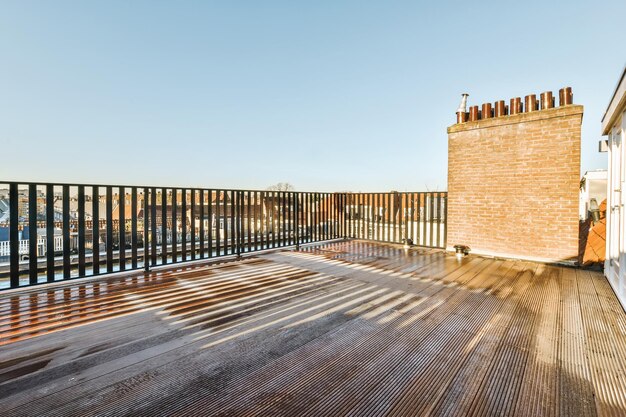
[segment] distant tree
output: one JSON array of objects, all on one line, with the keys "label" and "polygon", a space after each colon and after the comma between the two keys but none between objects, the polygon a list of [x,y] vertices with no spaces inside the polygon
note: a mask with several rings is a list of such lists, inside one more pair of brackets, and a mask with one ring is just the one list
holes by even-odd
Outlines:
[{"label": "distant tree", "polygon": [[295,187],[289,183],[285,182],[279,182],[279,183],[272,185],[268,187],[267,188],[268,191],[295,191]]}]

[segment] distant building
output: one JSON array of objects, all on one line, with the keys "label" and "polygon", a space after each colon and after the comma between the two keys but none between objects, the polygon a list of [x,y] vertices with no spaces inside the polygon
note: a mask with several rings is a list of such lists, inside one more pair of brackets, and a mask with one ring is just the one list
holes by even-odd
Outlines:
[{"label": "distant building", "polygon": [[596,208],[605,200],[607,193],[607,170],[595,170],[591,171],[587,171],[583,176],[580,182],[579,205],[579,218],[584,221],[588,218],[592,200],[595,200]]},{"label": "distant building", "polygon": [[602,120],[602,135],[608,138],[600,142],[600,151],[608,151],[607,209],[606,213],[607,223],[607,236],[605,268],[605,274],[622,304],[626,308],[626,183],[626,149],[623,144],[626,128],[626,69],[625,67],[617,86],[610,101]]},{"label": "distant building", "polygon": [[0,197],[0,224],[5,224],[9,222],[9,201],[8,199],[1,196]]}]

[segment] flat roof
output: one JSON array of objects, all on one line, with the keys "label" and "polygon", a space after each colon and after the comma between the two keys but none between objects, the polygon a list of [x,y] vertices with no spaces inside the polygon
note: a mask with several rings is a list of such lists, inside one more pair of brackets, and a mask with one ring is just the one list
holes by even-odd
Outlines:
[{"label": "flat roof", "polygon": [[623,377],[626,352],[622,328],[626,315],[602,272],[470,255],[459,260],[452,252],[360,241],[342,241],[265,253],[217,264],[204,262],[143,273],[105,278],[87,283],[65,282],[53,288],[32,287],[27,291],[0,295],[2,318],[0,329],[0,407],[6,415],[299,415],[394,415],[566,415],[626,415],[626,383]]}]

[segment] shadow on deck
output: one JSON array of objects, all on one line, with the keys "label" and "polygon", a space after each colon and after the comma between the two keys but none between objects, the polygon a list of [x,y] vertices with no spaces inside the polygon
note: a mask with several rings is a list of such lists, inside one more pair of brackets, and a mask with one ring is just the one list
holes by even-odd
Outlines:
[{"label": "shadow on deck", "polygon": [[490,259],[470,256],[460,261],[442,251],[422,249],[406,251],[394,245],[347,241],[308,247],[297,251],[283,250],[218,264],[199,263],[144,275],[139,273],[104,280],[67,284],[0,296],[0,409],[10,416],[133,415],[312,415],[399,415],[530,415],[624,415],[626,411],[626,316],[603,276],[596,272],[518,261]]}]

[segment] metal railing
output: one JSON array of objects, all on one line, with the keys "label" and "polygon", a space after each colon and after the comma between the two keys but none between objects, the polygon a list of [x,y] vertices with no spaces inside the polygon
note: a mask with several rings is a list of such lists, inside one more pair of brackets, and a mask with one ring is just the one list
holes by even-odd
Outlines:
[{"label": "metal railing", "polygon": [[445,248],[447,228],[447,192],[391,192],[389,193],[352,193],[346,194],[346,210],[347,214],[346,237],[384,242],[401,243],[436,248]]},{"label": "metal railing", "polygon": [[0,289],[14,288],[123,271],[142,269],[194,260],[215,258],[341,238],[356,238],[399,243],[410,240],[415,244],[434,247],[445,247],[445,193],[370,193],[366,194],[190,188],[112,185],[0,182]]}]

